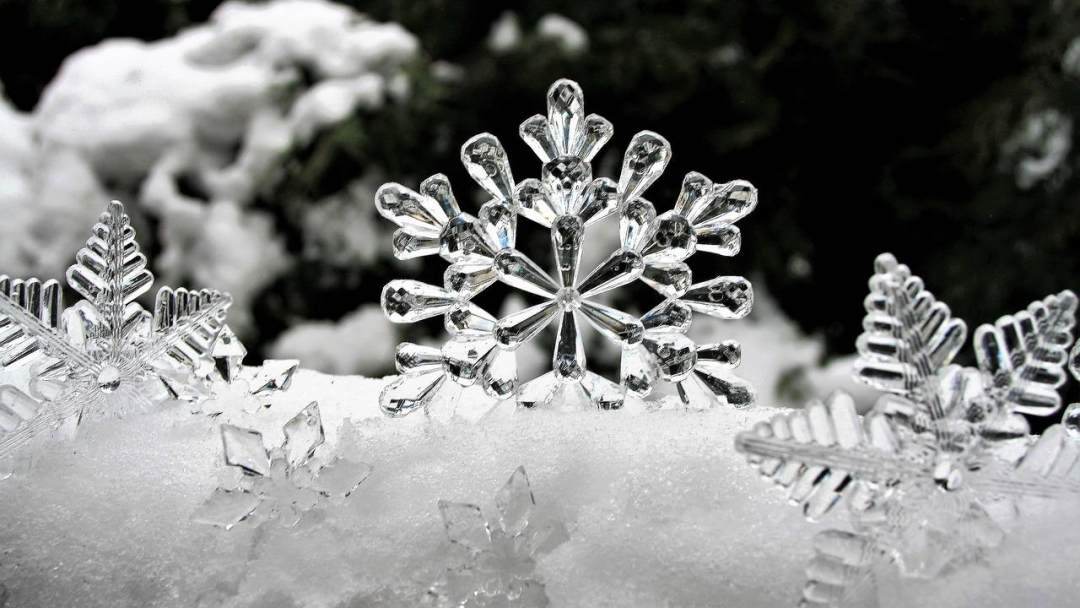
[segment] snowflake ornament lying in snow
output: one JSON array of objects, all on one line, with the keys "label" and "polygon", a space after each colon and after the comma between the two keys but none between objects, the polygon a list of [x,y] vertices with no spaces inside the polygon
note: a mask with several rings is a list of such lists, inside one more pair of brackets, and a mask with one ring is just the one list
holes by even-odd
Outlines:
[{"label": "snowflake ornament lying in snow", "polygon": [[218,488],[192,517],[194,521],[222,527],[228,531],[243,520],[276,521],[286,527],[293,527],[300,522],[304,514],[326,499],[343,501],[371,474],[370,465],[340,457],[324,458],[316,455],[317,449],[324,444],[325,435],[318,403],[313,401],[283,426],[284,442],[278,447],[267,450],[261,433],[227,424],[221,426],[225,463],[242,471],[243,476],[235,489]]},{"label": "snowflake ornament lying in snow", "polygon": [[[734,223],[752,211],[757,201],[757,190],[744,180],[715,185],[700,173],[687,174],[674,209],[660,214],[641,195],[664,171],[672,153],[666,139],[646,130],[634,135],[623,158],[619,181],[593,177],[590,161],[613,133],[612,124],[597,115],[585,115],[582,91],[575,81],[559,80],[548,89],[548,116],[536,115],[522,123],[519,134],[543,162],[542,178],[515,182],[499,139],[487,133],[473,137],[462,146],[461,159],[469,173],[492,198],[474,216],[460,210],[445,175],[435,175],[422,182],[418,193],[394,182],[381,187],[375,197],[380,213],[401,227],[394,235],[395,256],[402,259],[438,254],[449,262],[442,287],[411,280],[394,280],[382,290],[382,307],[391,321],[404,324],[441,316],[451,337],[441,349],[408,343],[399,345],[396,361],[402,376],[384,390],[379,403],[392,416],[427,406],[447,378],[463,386],[478,384],[495,399],[513,396],[525,407],[545,405],[571,394],[600,408],[620,408],[627,390],[646,397],[658,379],[677,383],[685,404],[705,408],[719,400],[741,408],[754,400],[749,385],[729,373],[740,361],[739,344],[732,342],[698,346],[685,335],[695,312],[725,319],[744,318],[753,306],[751,283],[741,277],[725,276],[694,284],[686,260],[698,250],[733,257],[741,247],[741,233]],[[583,319],[623,350],[619,384],[588,371],[579,323]],[[524,383],[519,382],[514,350],[558,320],[551,372]],[[587,228],[611,216],[618,216],[620,248],[582,278],[578,265]],[[497,320],[472,300],[495,281],[542,298],[543,302]],[[550,230],[556,278],[515,247],[519,215]],[[597,297],[639,280],[656,290],[664,300],[640,318],[601,303]]]},{"label": "snowflake ornament lying in snow", "polygon": [[851,515],[851,530],[829,530],[818,535],[802,598],[805,606],[859,605],[860,594],[871,592],[873,571],[882,560],[894,562],[905,576],[929,578],[977,559],[1004,538],[1004,525],[1025,497],[1080,496],[1080,469],[1069,471],[1080,450],[1080,443],[1057,424],[1035,440],[1021,414],[1048,416],[1061,408],[1057,389],[1067,379],[1064,370],[1078,299],[1069,290],[1033,303],[1027,309],[976,329],[974,340],[978,368],[965,368],[950,363],[966,339],[966,326],[924,288],[921,280],[887,254],[879,256],[866,305],[865,331],[858,339],[857,379],[887,392],[866,417],[858,415],[851,397],[838,392],[825,403],[811,402],[803,409],[762,422],[736,438],[736,446],[765,475],[786,489],[810,520],[824,517],[843,497]]},{"label": "snowflake ornament lying in snow", "polygon": [[535,559],[551,551],[569,539],[565,526],[561,522],[537,516],[535,502],[524,468],[519,466],[495,496],[495,505],[498,516],[490,524],[485,518],[480,507],[473,504],[439,501],[439,507],[449,541],[465,552],[464,563],[448,569],[444,577],[430,589],[427,604],[440,607],[463,606],[505,606],[509,608],[529,608],[547,606],[548,602],[542,582],[535,575]]},{"label": "snowflake ornament lying in snow", "polygon": [[[108,206],[67,273],[68,285],[85,299],[64,310],[59,282],[0,278],[0,366],[7,368],[21,364],[31,366],[30,395],[11,384],[0,388],[0,457],[41,433],[81,419],[84,414],[119,413],[133,406],[146,407],[151,401],[163,398],[198,398],[189,394],[214,368],[215,355],[227,358],[236,339],[224,324],[231,299],[227,294],[211,290],[192,291],[163,287],[157,294],[153,315],[134,301],[152,287],[153,279],[122,204],[113,200]],[[227,334],[229,345],[219,339]]]}]

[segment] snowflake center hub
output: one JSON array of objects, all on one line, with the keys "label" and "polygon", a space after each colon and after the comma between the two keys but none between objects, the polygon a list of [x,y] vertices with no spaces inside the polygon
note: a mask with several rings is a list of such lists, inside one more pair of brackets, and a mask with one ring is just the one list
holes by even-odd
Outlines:
[{"label": "snowflake center hub", "polygon": [[102,368],[97,377],[96,381],[100,390],[106,393],[111,393],[117,389],[121,382],[121,374],[119,368],[114,365],[107,365]]},{"label": "snowflake center hub", "polygon": [[581,307],[581,297],[577,289],[573,287],[563,287],[556,295],[556,301],[562,310],[575,310]]}]

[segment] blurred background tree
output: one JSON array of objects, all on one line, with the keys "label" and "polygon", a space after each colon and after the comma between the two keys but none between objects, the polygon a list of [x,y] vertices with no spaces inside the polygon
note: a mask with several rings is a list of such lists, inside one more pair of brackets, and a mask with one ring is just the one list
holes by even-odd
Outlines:
[{"label": "blurred background tree", "polygon": [[[743,225],[747,239],[736,270],[762,277],[767,288],[806,332],[822,332],[831,353],[851,352],[873,257],[890,250],[924,277],[929,287],[962,318],[983,323],[1062,287],[1080,287],[1080,181],[1075,138],[1080,109],[1080,4],[1063,0],[944,0],[932,3],[899,0],[737,1],[524,1],[507,8],[491,3],[432,0],[376,0],[347,3],[378,20],[399,22],[420,40],[425,57],[413,67],[411,94],[375,117],[358,114],[290,153],[281,182],[263,192],[257,205],[273,213],[291,251],[303,249],[295,200],[316,200],[343,189],[366,164],[377,161],[391,179],[412,185],[433,172],[444,172],[464,190],[469,181],[457,162],[457,147],[472,134],[489,130],[501,138],[518,167],[533,157],[516,135],[519,122],[542,108],[543,91],[559,76],[578,79],[588,96],[588,109],[601,113],[617,126],[610,149],[619,153],[635,130],[649,128],[667,136],[675,149],[671,167],[649,196],[662,205],[674,200],[682,174],[695,169],[717,180],[748,178],[761,189],[761,205]],[[0,81],[14,105],[29,111],[68,53],[105,38],[121,36],[155,39],[207,18],[217,2],[171,0],[0,0]],[[338,319],[364,301],[376,301],[382,283],[398,273],[384,264],[366,268],[305,259],[270,286],[254,312],[261,332],[251,347],[258,353],[296,318]],[[428,264],[420,273],[438,283],[442,267]]]}]

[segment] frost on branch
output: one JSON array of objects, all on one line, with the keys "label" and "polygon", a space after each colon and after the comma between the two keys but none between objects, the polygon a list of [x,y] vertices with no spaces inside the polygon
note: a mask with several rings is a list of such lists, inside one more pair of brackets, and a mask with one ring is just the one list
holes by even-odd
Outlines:
[{"label": "frost on branch", "polygon": [[489,522],[478,505],[440,501],[439,506],[449,541],[464,553],[463,564],[449,568],[444,576],[429,590],[428,605],[441,607],[462,606],[506,606],[514,608],[532,608],[549,605],[543,584],[535,572],[535,560],[570,539],[563,523],[540,516],[536,511],[535,502],[524,467],[518,467],[504,486],[495,494],[496,517]]},{"label": "frost on branch", "polygon": [[[462,145],[461,161],[489,198],[475,215],[461,210],[445,175],[437,174],[422,182],[417,192],[394,182],[380,187],[375,199],[380,213],[400,227],[393,238],[396,257],[406,259],[438,254],[449,263],[442,286],[411,280],[394,280],[383,289],[381,305],[392,322],[410,323],[438,316],[451,336],[441,348],[402,343],[397,350],[397,367],[402,376],[382,392],[381,406],[391,416],[426,407],[447,379],[463,386],[479,385],[494,399],[515,396],[520,405],[620,408],[628,391],[647,397],[659,380],[676,383],[686,406],[705,408],[719,401],[740,408],[753,402],[751,386],[730,374],[741,358],[737,342],[697,345],[685,335],[695,313],[733,320],[748,315],[754,299],[751,284],[740,276],[722,276],[695,283],[686,260],[697,251],[732,257],[741,249],[741,232],[734,224],[757,206],[757,189],[743,180],[716,185],[700,173],[688,173],[673,209],[659,214],[642,195],[666,168],[672,152],[666,139],[645,130],[631,138],[618,180],[593,176],[591,160],[612,135],[612,125],[600,116],[585,114],[582,90],[574,81],[559,80],[549,88],[547,116],[535,115],[521,124],[520,135],[542,161],[542,177],[515,181],[505,151],[497,138],[484,132]],[[526,382],[518,377],[515,350],[551,325],[556,329],[551,372]],[[580,329],[583,320],[622,350],[618,383],[589,371]],[[472,300],[496,282],[539,298],[540,303],[498,319]],[[554,276],[516,247],[518,218],[526,218],[550,232]],[[660,303],[639,318],[603,303],[606,295],[637,280],[656,290]],[[618,224],[619,247],[594,269],[579,269],[582,247],[592,226]]]},{"label": "frost on branch", "polygon": [[317,450],[324,444],[325,435],[318,403],[312,402],[283,426],[284,441],[268,451],[261,433],[227,424],[221,426],[225,463],[241,472],[242,476],[235,488],[218,488],[193,515],[193,520],[229,530],[242,521],[256,519],[261,523],[274,520],[286,527],[296,526],[306,512],[327,500],[344,501],[371,473],[370,465],[338,456],[316,455]]},{"label": "frost on branch", "polygon": [[135,232],[121,202],[110,203],[67,273],[68,285],[84,299],[64,310],[60,285],[55,281],[0,279],[0,367],[29,366],[31,379],[26,391],[12,385],[0,388],[0,456],[4,456],[36,435],[66,424],[76,424],[84,415],[117,414],[167,398],[202,399],[221,334],[228,331],[224,321],[232,299],[226,294],[211,290],[191,291],[164,287],[158,292],[153,315],[135,301],[152,287],[153,277],[135,239]]},{"label": "frost on branch", "polygon": [[1069,290],[1034,302],[1025,310],[977,328],[974,339],[978,367],[963,367],[950,363],[966,339],[966,326],[928,292],[920,280],[888,254],[878,257],[862,333],[858,340],[857,378],[887,392],[865,417],[858,414],[850,397],[842,393],[758,425],[736,437],[736,447],[766,476],[785,489],[810,520],[822,518],[843,500],[851,517],[850,530],[830,530],[819,534],[803,594],[804,606],[856,605],[872,581],[876,562],[894,562],[904,576],[933,577],[976,560],[1003,540],[1005,520],[994,514],[1014,511],[1030,499],[1080,496],[1080,469],[1070,470],[1080,451],[1079,440],[1062,425],[1051,426],[1041,437],[1031,437],[1022,415],[1050,415],[1061,407],[1057,388],[1066,380],[1065,367],[1077,301]]}]

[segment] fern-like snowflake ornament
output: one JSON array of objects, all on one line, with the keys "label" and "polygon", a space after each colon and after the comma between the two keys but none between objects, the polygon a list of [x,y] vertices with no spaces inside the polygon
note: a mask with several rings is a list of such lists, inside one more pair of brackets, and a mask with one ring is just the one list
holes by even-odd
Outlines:
[{"label": "fern-like snowflake ornament", "polygon": [[1065,365],[1078,300],[1070,290],[1034,302],[1025,310],[979,327],[973,336],[978,367],[963,367],[950,363],[966,340],[966,326],[925,288],[922,281],[887,253],[876,261],[855,371],[857,379],[886,392],[867,416],[859,415],[851,398],[843,393],[757,425],[736,438],[736,446],[764,475],[783,487],[811,520],[823,517],[844,498],[852,518],[850,530],[829,530],[817,535],[802,606],[860,605],[879,562],[894,562],[906,576],[933,577],[979,558],[1003,539],[1005,520],[996,514],[1015,512],[1022,498],[1080,495],[1080,469],[1070,470],[1079,447],[1060,424],[1050,427],[1040,438],[1031,437],[1023,414],[1047,417],[1062,407],[1057,390],[1066,380]]},{"label": "fern-like snowflake ornament", "polygon": [[[164,398],[199,398],[195,389],[215,368],[215,356],[219,356],[225,369],[237,365],[238,343],[224,323],[232,298],[218,291],[160,288],[152,315],[135,301],[152,287],[153,277],[136,241],[135,232],[121,202],[112,201],[95,225],[85,247],[76,253],[76,263],[67,270],[67,284],[84,299],[65,309],[58,281],[21,280],[0,276],[0,367],[7,369],[24,365],[31,369],[28,393],[13,385],[0,386],[0,457],[42,432],[79,421],[84,414],[117,413]],[[224,334],[230,337],[224,342],[218,339]]]},{"label": "fern-like snowflake ornament", "polygon": [[[688,173],[673,209],[660,214],[641,194],[662,174],[671,156],[670,144],[657,133],[642,131],[633,137],[625,153],[618,181],[593,175],[591,160],[614,133],[610,122],[596,115],[585,115],[582,89],[572,80],[559,80],[548,89],[548,116],[535,115],[521,124],[520,135],[542,161],[542,177],[515,182],[504,150],[498,139],[484,132],[463,145],[460,157],[469,173],[491,198],[474,215],[461,211],[445,176],[436,174],[421,183],[419,193],[394,182],[381,187],[375,196],[379,212],[400,227],[393,239],[396,257],[406,259],[438,254],[450,264],[441,287],[412,280],[393,280],[382,292],[382,307],[391,321],[404,324],[441,316],[450,338],[441,348],[402,343],[395,359],[402,376],[383,391],[380,402],[384,411],[394,416],[427,406],[447,378],[463,386],[478,384],[491,396],[500,399],[515,396],[523,407],[544,406],[576,394],[578,400],[603,409],[621,408],[627,391],[646,397],[659,379],[676,383],[687,406],[707,407],[718,401],[741,408],[754,400],[750,385],[730,374],[741,358],[737,342],[697,345],[685,335],[695,312],[728,320],[744,317],[753,306],[751,283],[738,276],[722,276],[694,284],[686,260],[697,251],[733,257],[741,247],[741,233],[734,223],[752,211],[757,202],[757,189],[743,180],[716,185],[699,173]],[[518,379],[515,350],[554,322],[557,326],[551,372],[524,383]],[[619,383],[589,371],[580,330],[582,319],[622,350]],[[580,273],[579,262],[587,230],[609,218],[618,218],[619,248],[593,269]],[[498,319],[472,300],[496,282],[541,298],[543,302]],[[603,303],[598,297],[639,280],[659,292],[663,302],[639,318]],[[519,216],[550,230],[555,277],[515,246]]]}]

